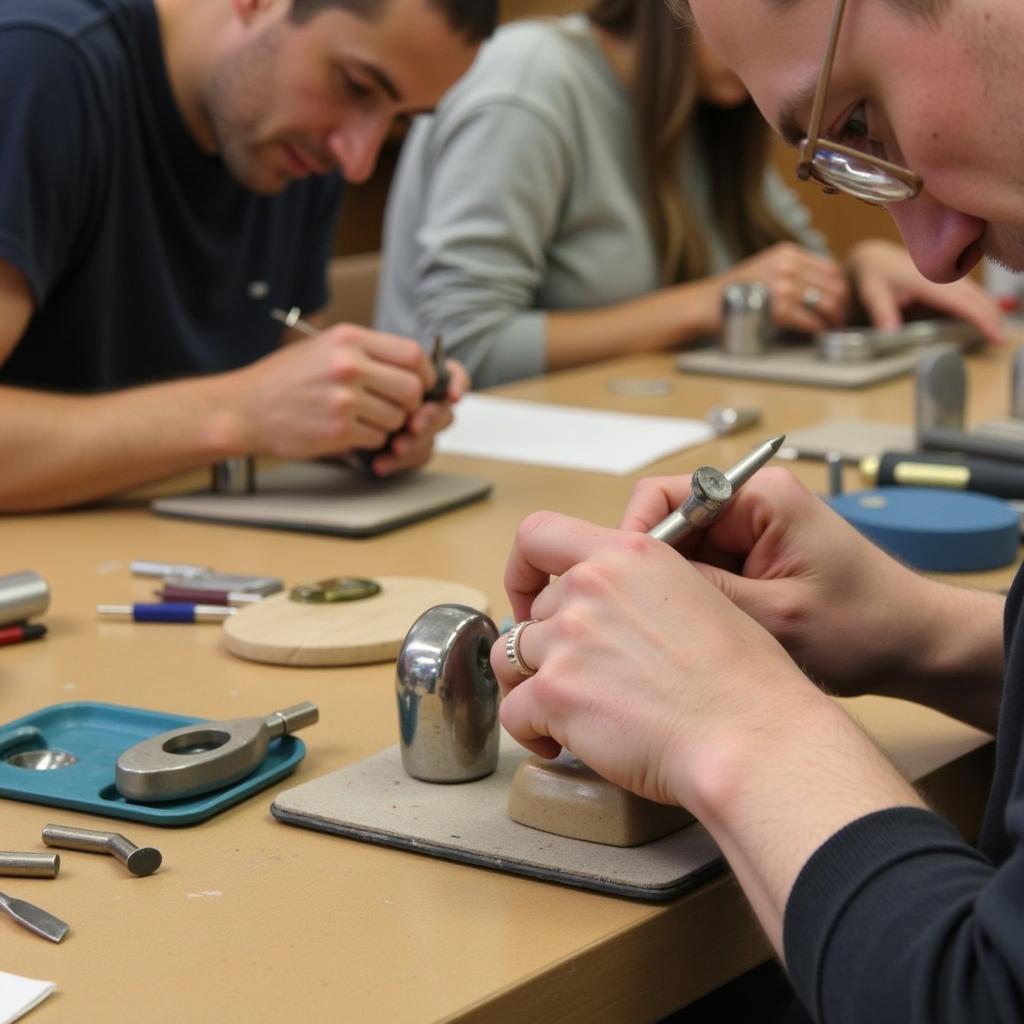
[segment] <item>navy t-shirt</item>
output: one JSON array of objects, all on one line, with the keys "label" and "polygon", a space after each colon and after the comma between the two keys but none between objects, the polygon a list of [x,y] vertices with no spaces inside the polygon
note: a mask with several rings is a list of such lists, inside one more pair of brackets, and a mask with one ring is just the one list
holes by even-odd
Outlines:
[{"label": "navy t-shirt", "polygon": [[326,302],[325,272],[342,185],[337,175],[294,182],[279,196],[261,197],[238,185],[219,158],[204,154],[188,131],[173,98],[164,61],[157,18],[151,0],[0,0],[0,258],[26,273],[37,309],[12,355],[0,369],[0,383],[65,392],[95,392],[188,375],[219,372],[245,365],[277,348],[282,328],[268,316],[273,305],[315,311]]}]

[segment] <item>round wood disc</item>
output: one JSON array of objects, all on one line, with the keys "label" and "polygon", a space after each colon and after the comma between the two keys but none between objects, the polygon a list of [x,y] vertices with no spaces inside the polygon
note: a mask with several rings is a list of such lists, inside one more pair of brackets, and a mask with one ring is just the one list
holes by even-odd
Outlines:
[{"label": "round wood disc", "polygon": [[438,604],[457,603],[487,612],[487,598],[480,590],[458,583],[415,577],[375,577],[382,589],[380,593],[366,599],[329,604],[312,604],[293,601],[286,592],[247,606],[223,622],[224,645],[235,655],[254,661],[293,666],[340,666],[370,663],[395,659],[411,626],[424,611]]}]

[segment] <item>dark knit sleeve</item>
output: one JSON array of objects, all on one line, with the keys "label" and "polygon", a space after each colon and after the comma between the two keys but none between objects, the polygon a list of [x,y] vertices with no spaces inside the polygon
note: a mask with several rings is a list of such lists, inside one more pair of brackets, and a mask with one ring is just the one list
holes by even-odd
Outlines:
[{"label": "dark knit sleeve", "polygon": [[784,955],[796,990],[817,1021],[827,1024],[948,1024],[1021,1022],[1024,1018],[1024,856],[1019,841],[1012,856],[997,869],[958,835],[951,825],[937,814],[918,808],[896,808],[864,816],[837,833],[813,854],[797,879],[787,905],[784,926]]}]

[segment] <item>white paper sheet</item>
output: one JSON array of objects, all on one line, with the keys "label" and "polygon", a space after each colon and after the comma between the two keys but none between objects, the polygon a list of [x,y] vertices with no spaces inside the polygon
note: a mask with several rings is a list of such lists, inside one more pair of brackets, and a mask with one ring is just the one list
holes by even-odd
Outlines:
[{"label": "white paper sheet", "polygon": [[0,1024],[12,1024],[36,1006],[52,993],[56,987],[55,983],[27,978],[0,971]]},{"label": "white paper sheet", "polygon": [[714,436],[710,427],[701,420],[631,414],[562,406],[468,394],[454,408],[455,423],[437,437],[438,452],[624,475],[676,452],[706,442]]}]

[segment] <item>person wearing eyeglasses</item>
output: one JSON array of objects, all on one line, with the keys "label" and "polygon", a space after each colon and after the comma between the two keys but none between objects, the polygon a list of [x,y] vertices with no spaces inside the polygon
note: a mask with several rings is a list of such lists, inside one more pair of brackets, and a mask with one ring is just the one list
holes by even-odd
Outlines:
[{"label": "person wearing eyeglasses", "polygon": [[996,303],[971,281],[940,287],[922,278],[900,245],[872,239],[853,247],[843,267],[829,256],[805,209],[770,166],[770,132],[740,81],[695,32],[682,29],[664,2],[596,0],[575,16],[507,24],[485,47],[470,72],[446,96],[435,113],[417,119],[405,143],[388,204],[375,326],[382,330],[422,338],[443,336],[448,353],[468,368],[476,387],[488,386],[616,356],[674,349],[721,331],[721,292],[731,280],[760,280],[771,290],[771,316],[779,329],[815,333],[846,322],[857,301],[877,327],[898,328],[903,306],[919,302],[973,322],[992,342],[1002,339],[1003,323]]},{"label": "person wearing eyeglasses", "polygon": [[[708,532],[688,537],[680,553],[644,534],[689,494],[689,480],[662,477],[638,484],[618,531],[545,512],[523,521],[509,559],[505,583],[519,627],[514,660],[497,644],[490,658],[503,689],[502,722],[512,735],[544,757],[565,746],[602,775],[647,797],[688,807],[714,836],[786,970],[805,1013],[820,1023],[922,1024],[1024,1020],[1024,573],[1005,597],[921,577],[878,550],[785,471],[769,467],[752,478]],[[1007,0],[691,0],[692,13],[712,47],[736,69],[770,122],[798,146],[799,172],[832,190],[889,208],[919,268],[936,282],[957,280],[986,253],[1024,271],[1024,142],[1020,130],[1024,3]],[[908,784],[846,712],[815,684],[837,695],[878,694],[917,701],[996,735],[995,770],[980,837],[972,846]],[[711,1019],[764,1020],[759,1008]]]}]

